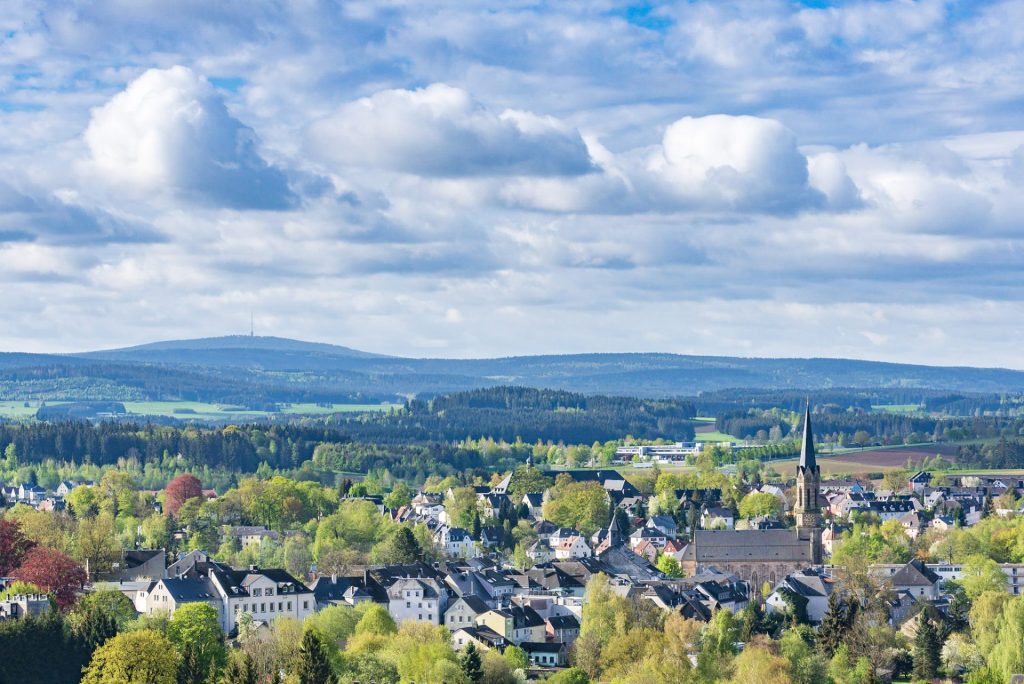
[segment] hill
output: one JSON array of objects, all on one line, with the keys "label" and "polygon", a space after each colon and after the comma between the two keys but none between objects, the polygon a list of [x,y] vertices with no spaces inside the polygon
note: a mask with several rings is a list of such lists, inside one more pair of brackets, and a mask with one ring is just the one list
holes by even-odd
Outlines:
[{"label": "hill", "polygon": [[[192,340],[179,340],[68,355],[28,354],[0,354],[0,400],[95,401],[190,401],[266,407],[281,403],[378,403],[502,385],[557,389],[591,395],[599,394],[650,398],[688,396],[737,388],[752,390],[819,390],[835,388],[881,388],[895,391],[926,388],[952,392],[1024,392],[1024,371],[993,368],[943,367],[841,359],[757,358],[639,353],[547,355],[480,359],[424,359],[384,356],[341,346],[271,337],[230,336]],[[893,403],[924,400],[923,396]]]}]

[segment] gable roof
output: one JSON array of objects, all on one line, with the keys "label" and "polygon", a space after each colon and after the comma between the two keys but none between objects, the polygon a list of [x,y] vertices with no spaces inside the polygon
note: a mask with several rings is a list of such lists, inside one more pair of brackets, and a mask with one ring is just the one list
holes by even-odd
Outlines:
[{"label": "gable roof", "polygon": [[811,564],[813,560],[810,543],[800,540],[796,530],[788,529],[764,529],[760,530],[697,530],[694,534],[694,540],[685,550],[686,557],[700,563],[708,563],[730,561],[797,561]]},{"label": "gable roof", "polygon": [[920,560],[915,559],[910,561],[891,576],[891,581],[894,586],[931,586],[940,581],[940,577]]}]

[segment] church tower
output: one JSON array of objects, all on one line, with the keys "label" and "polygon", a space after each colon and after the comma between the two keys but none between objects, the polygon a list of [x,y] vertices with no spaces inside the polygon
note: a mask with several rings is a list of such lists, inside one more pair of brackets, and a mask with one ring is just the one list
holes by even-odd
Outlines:
[{"label": "church tower", "polygon": [[801,454],[797,470],[797,500],[794,510],[794,514],[800,539],[809,543],[814,564],[820,564],[822,560],[822,545],[821,536],[822,530],[820,492],[820,468],[816,462],[808,401],[804,418]]}]

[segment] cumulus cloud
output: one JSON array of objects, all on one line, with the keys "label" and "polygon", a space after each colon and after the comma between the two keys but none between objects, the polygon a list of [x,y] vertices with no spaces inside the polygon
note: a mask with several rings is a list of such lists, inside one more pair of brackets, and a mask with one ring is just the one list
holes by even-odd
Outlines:
[{"label": "cumulus cloud", "polygon": [[169,190],[178,196],[207,204],[242,209],[284,209],[294,204],[296,198],[289,189],[285,174],[260,157],[255,132],[232,116],[220,96],[210,84],[186,67],[176,66],[168,69],[151,69],[136,79],[104,105],[94,110],[85,137],[91,156],[91,167],[108,183],[145,192]]},{"label": "cumulus cloud", "polygon": [[386,90],[344,105],[333,114],[313,124],[309,130],[310,150],[322,159],[345,166],[375,167],[418,175],[455,177],[481,175],[570,176],[588,173],[594,169],[586,145],[577,131],[553,118],[517,110],[493,111],[476,101],[464,90],[442,84],[436,84],[417,90]]},{"label": "cumulus cloud", "polygon": [[648,162],[648,168],[662,179],[670,191],[686,201],[699,205],[723,206],[737,209],[772,212],[787,212],[823,204],[824,196],[809,184],[808,159],[798,150],[795,135],[778,121],[750,116],[711,115],[702,117],[685,117],[671,124],[665,132],[661,146]]}]

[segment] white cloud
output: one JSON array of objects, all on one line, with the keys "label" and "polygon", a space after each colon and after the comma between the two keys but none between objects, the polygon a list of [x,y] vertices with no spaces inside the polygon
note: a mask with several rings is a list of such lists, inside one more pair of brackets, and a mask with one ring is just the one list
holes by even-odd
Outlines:
[{"label": "white cloud", "polygon": [[288,187],[284,173],[266,162],[258,153],[256,134],[230,114],[221,98],[210,84],[185,67],[177,66],[167,69],[151,69],[140,76],[103,106],[94,109],[85,137],[91,156],[91,167],[109,184],[128,187],[143,193],[170,190],[185,199],[234,208],[279,209],[292,205],[295,199]]},{"label": "white cloud", "polygon": [[310,151],[318,157],[343,166],[374,167],[427,176],[525,175],[552,176],[586,174],[593,168],[586,146],[578,132],[553,118],[516,110],[492,111],[476,101],[464,90],[441,83],[417,90],[386,90],[343,106],[332,115],[312,124],[310,131]]},{"label": "white cloud", "polygon": [[670,192],[697,206],[715,206],[743,210],[785,212],[822,204],[824,197],[808,184],[808,161],[797,148],[795,135],[776,120],[748,116],[711,115],[702,117],[684,117],[667,127],[660,149],[649,159],[648,169],[662,178]]}]

